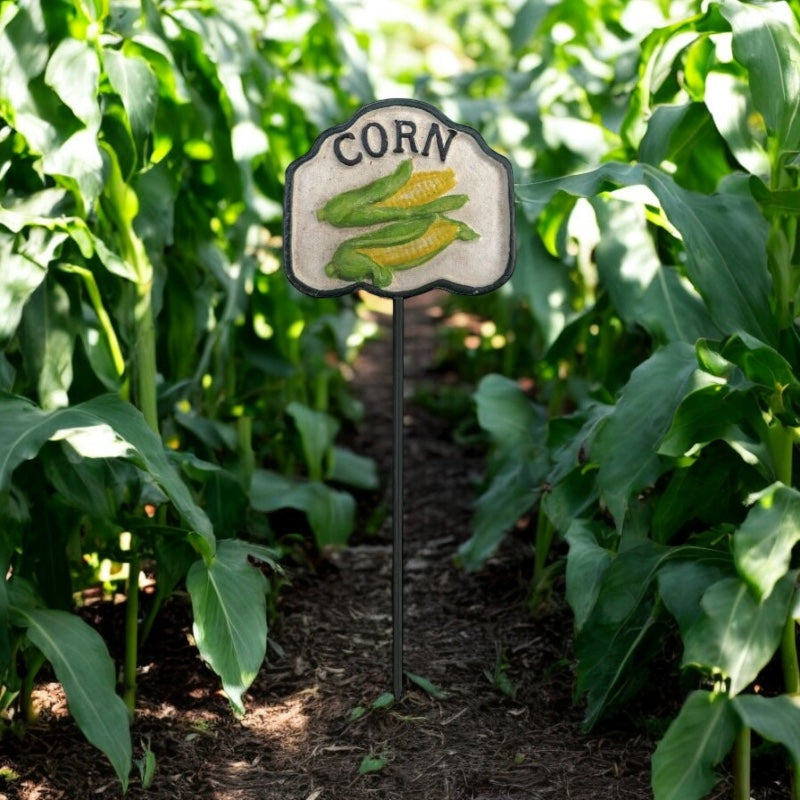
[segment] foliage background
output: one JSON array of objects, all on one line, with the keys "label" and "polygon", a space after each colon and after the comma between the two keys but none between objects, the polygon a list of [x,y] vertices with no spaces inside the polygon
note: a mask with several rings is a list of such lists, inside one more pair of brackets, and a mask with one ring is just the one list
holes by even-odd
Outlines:
[{"label": "foliage background", "polygon": [[[451,300],[484,320],[479,331],[451,331],[442,347],[478,385],[474,409],[492,453],[471,536],[457,556],[465,568],[479,568],[518,519],[533,513],[534,611],[564,570],[577,633],[578,693],[586,698],[588,728],[646,684],[646,664],[668,631],[680,636],[689,695],[653,759],[656,797],[701,797],[714,782],[713,767],[733,748],[745,797],[751,727],[798,762],[795,563],[800,517],[793,467],[798,383],[796,328],[800,52],[797,3],[691,2],[660,0],[392,2],[213,0],[3,0],[0,4],[0,539],[0,702],[8,727],[24,723],[37,671],[47,659],[66,688],[74,717],[126,783],[131,761],[127,720],[135,705],[135,655],[166,597],[182,584],[191,593],[199,651],[218,674],[235,709],[263,661],[281,554],[306,541],[317,547],[345,545],[355,526],[357,494],[379,485],[373,464],[336,445],[341,425],[358,424],[360,409],[346,389],[349,364],[368,330],[355,299],[313,301],[290,290],[279,268],[283,173],[320,132],[375,98],[418,97],[478,130],[513,162],[519,198],[517,268],[511,283],[489,297]],[[109,591],[127,581],[128,643],[125,664],[113,665],[102,642],[73,612],[84,588],[99,582]],[[784,678],[764,696],[751,688],[775,659]],[[140,568],[155,580],[155,592],[139,611]],[[566,561],[551,548],[557,539],[569,543]],[[125,702],[115,693],[119,665]]]}]

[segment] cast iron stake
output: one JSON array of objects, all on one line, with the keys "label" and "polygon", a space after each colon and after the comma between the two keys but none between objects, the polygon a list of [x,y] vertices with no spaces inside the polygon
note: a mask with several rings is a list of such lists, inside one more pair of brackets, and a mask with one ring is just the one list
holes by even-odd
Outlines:
[{"label": "cast iron stake", "polygon": [[392,657],[393,693],[396,701],[401,698],[403,690],[403,492],[404,408],[404,303],[403,297],[393,297],[393,539],[392,562],[392,614],[393,644]]}]

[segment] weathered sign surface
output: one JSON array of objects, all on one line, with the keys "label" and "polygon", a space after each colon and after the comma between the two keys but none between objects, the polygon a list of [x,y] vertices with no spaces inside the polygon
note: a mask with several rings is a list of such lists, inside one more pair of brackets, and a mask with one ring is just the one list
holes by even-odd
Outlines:
[{"label": "weathered sign surface", "polygon": [[340,294],[362,288],[384,296],[405,297],[436,287],[471,295],[492,290],[509,278],[514,266],[514,207],[512,170],[507,160],[490,149],[476,131],[452,122],[433,107],[417,101],[386,100],[363,107],[349,122],[323,132],[307,155],[292,163],[287,171],[284,231],[285,272],[293,284],[305,293],[319,296]]}]

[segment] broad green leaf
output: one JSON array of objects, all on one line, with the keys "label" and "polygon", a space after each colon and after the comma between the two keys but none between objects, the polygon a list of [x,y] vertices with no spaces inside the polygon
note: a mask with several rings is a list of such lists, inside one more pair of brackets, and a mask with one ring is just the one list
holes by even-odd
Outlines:
[{"label": "broad green leaf", "polygon": [[544,339],[545,346],[552,345],[574,313],[571,303],[575,288],[568,271],[564,269],[563,264],[544,247],[539,236],[534,235],[529,222],[519,215],[517,222],[517,238],[518,246],[515,269],[509,282],[516,297],[527,303]]},{"label": "broad green leaf", "polygon": [[492,374],[482,379],[474,396],[479,424],[490,434],[494,446],[489,465],[490,483],[477,502],[470,537],[459,549],[458,554],[462,564],[468,569],[478,569],[490,557],[506,534],[521,517],[531,509],[539,495],[549,467],[546,448],[546,425],[543,413],[525,395],[516,383],[500,375]]},{"label": "broad green leaf", "polygon": [[46,266],[39,264],[12,251],[13,242],[11,238],[0,234],[0,259],[4,265],[0,273],[0,343],[4,343],[12,337],[16,330],[21,318],[25,304],[47,275]]},{"label": "broad green leaf", "polygon": [[795,572],[789,572],[775,585],[770,595],[759,602],[744,582],[737,577],[724,578],[707,589],[701,600],[703,614],[685,634],[682,665],[695,665],[709,671],[722,673],[730,682],[728,691],[731,696],[738,694],[752,681],[773,656],[780,643],[781,634],[787,618],[794,587]]},{"label": "broad green leaf", "polygon": [[81,404],[47,413],[23,398],[3,393],[0,397],[0,490],[9,484],[13,470],[23,461],[34,457],[49,439],[69,439],[83,456],[105,458],[124,457],[149,473],[170,498],[189,527],[203,538],[213,552],[214,534],[207,516],[194,501],[188,489],[168,461],[162,443],[149,427],[139,411],[115,395],[103,395]]},{"label": "broad green leaf", "polygon": [[70,301],[66,291],[61,285],[50,277],[34,293],[26,306],[19,335],[24,361],[28,374],[37,376],[38,401],[45,410],[67,406],[69,402],[68,392],[72,383],[73,375],[72,365],[75,333],[75,325],[71,317]]},{"label": "broad green leaf", "polygon": [[779,484],[774,484],[759,496],[742,524],[733,534],[733,552],[738,571],[758,597],[763,599],[768,597],[776,584],[787,574],[790,566],[793,547],[800,539],[800,493],[796,489]]},{"label": "broad green leaf", "polygon": [[764,118],[768,128],[777,140],[779,150],[796,150],[800,135],[800,42],[797,19],[793,15],[789,4],[781,2],[763,5],[727,0],[721,7],[723,15],[729,20],[733,29],[733,52],[736,59],[748,69],[753,102]]},{"label": "broad green leaf", "polygon": [[744,333],[728,338],[721,351],[721,356],[739,367],[747,378],[772,393],[780,393],[791,387],[796,390],[800,386],[792,364],[779,352],[773,347]]},{"label": "broad green leaf", "polygon": [[137,146],[137,150],[141,153],[147,137],[151,132],[155,117],[158,94],[158,84],[152,69],[145,59],[137,55],[127,56],[125,52],[107,48],[103,48],[103,65],[113,88],[120,97],[128,118],[132,135]]},{"label": "broad green leaf", "polygon": [[592,197],[608,191],[613,191],[622,186],[631,186],[643,184],[643,166],[639,164],[624,164],[617,162],[607,162],[593,170],[561,178],[551,178],[537,181],[517,187],[516,193],[526,212],[532,218],[538,218],[549,202],[560,192],[566,192],[577,197]]},{"label": "broad green leaf", "polygon": [[640,160],[656,167],[667,166],[675,181],[685,188],[696,192],[711,193],[716,190],[720,177],[729,171],[728,157],[718,131],[705,106],[698,102],[681,105],[668,105],[657,107],[648,121],[646,133],[640,147]]},{"label": "broad green leaf", "polygon": [[598,543],[597,537],[590,523],[579,519],[574,521],[564,536],[569,545],[566,568],[566,598],[573,612],[575,631],[580,631],[596,603],[605,575],[614,558],[614,554]]},{"label": "broad green leaf", "polygon": [[478,421],[482,428],[488,432],[497,446],[512,449],[522,446],[528,446],[537,436],[537,431],[541,431],[543,426],[543,417],[540,411],[523,392],[516,382],[497,374],[492,374],[484,377],[480,382],[474,397],[477,408]]},{"label": "broad green leaf", "polygon": [[656,542],[665,544],[689,531],[720,525],[741,519],[743,499],[763,486],[763,475],[758,473],[757,468],[731,456],[727,444],[718,443],[705,446],[689,466],[681,466],[673,470],[663,491],[657,498],[651,522],[651,535]]},{"label": "broad green leaf", "polygon": [[72,38],[65,38],[60,41],[50,57],[45,73],[45,81],[59,96],[75,115],[93,134],[99,130],[101,113],[98,101],[98,93],[100,73],[100,64],[96,50],[88,43]]},{"label": "broad green leaf", "polygon": [[703,613],[700,603],[703,595],[710,586],[731,574],[731,567],[718,562],[722,561],[724,556],[710,553],[708,559],[696,558],[678,560],[664,565],[658,573],[658,588],[659,594],[666,607],[676,620],[683,635],[700,619]]},{"label": "broad green leaf", "polygon": [[242,696],[252,683],[261,667],[266,652],[267,630],[266,605],[266,581],[261,572],[248,562],[248,551],[246,543],[231,539],[218,540],[216,554],[208,565],[202,559],[194,562],[185,579],[191,597],[194,621],[193,632],[201,656],[220,677],[227,696],[238,713],[245,713]]},{"label": "broad green leaf", "polygon": [[774,479],[774,464],[764,441],[766,430],[757,401],[753,394],[733,391],[725,384],[716,382],[706,373],[700,373],[697,382],[697,388],[687,394],[678,407],[671,424],[658,446],[658,452],[675,458],[687,455],[696,455],[701,448],[715,440],[723,441],[736,451],[745,462],[756,467],[770,480]]},{"label": "broad green leaf", "polygon": [[251,507],[256,510],[268,513],[284,508],[293,508],[306,514],[318,547],[341,546],[347,543],[355,525],[355,500],[349,493],[334,490],[322,483],[313,481],[309,482],[296,481],[266,470],[255,470],[252,477],[249,496]]},{"label": "broad green leaf", "polygon": [[596,601],[576,638],[575,648],[579,660],[578,691],[587,693],[588,704],[584,719],[584,728],[591,729],[605,712],[617,706],[639,688],[647,674],[642,665],[659,613],[655,603],[654,584],[659,568],[675,554],[646,542],[616,555],[604,573]]},{"label": "broad green leaf", "polygon": [[714,694],[703,691],[695,691],[689,695],[677,717],[671,723],[664,738],[660,741],[653,756],[651,781],[655,800],[699,800],[707,795],[717,781],[713,768],[723,760],[731,748],[739,726],[729,698],[723,694]]},{"label": "broad green leaf", "polygon": [[705,195],[685,190],[667,175],[652,169],[645,169],[644,182],[658,197],[670,222],[680,231],[687,254],[686,268],[688,276],[705,301],[714,322],[719,329],[726,333],[747,332],[767,343],[776,341],[777,332],[770,304],[771,282],[766,260],[766,244],[768,225],[751,197],[726,194]]},{"label": "broad green leaf", "polygon": [[536,463],[522,460],[508,459],[504,465],[493,475],[489,487],[476,501],[471,527],[471,536],[458,549],[459,562],[468,570],[479,569],[495,551],[505,536],[519,519],[531,510],[539,496],[546,472],[543,464],[536,470]]},{"label": "broad green leaf", "polygon": [[294,401],[287,406],[286,411],[293,419],[301,435],[302,445],[308,471],[312,480],[322,480],[326,471],[326,465],[330,458],[334,439],[339,428],[339,423],[331,416],[324,412],[314,410]]},{"label": "broad green leaf", "polygon": [[753,175],[769,178],[770,172],[769,157],[758,138],[754,135],[752,99],[743,81],[729,72],[711,71],[706,78],[706,89],[704,100],[719,130],[737,161]]},{"label": "broad green leaf", "polygon": [[782,744],[788,750],[793,765],[800,765],[800,698],[786,694],[773,697],[748,694],[743,694],[732,699],[732,705],[741,718],[743,724],[751,728],[765,739]]},{"label": "broad green leaf", "polygon": [[375,461],[370,458],[355,453],[345,448],[334,446],[332,450],[331,464],[326,479],[340,483],[360,489],[375,489],[379,487],[380,483]]},{"label": "broad green leaf", "polygon": [[599,276],[609,292],[614,308],[628,325],[641,325],[662,342],[683,341],[694,343],[698,338],[718,335],[718,331],[709,317],[701,299],[678,275],[677,270],[662,265],[656,250],[656,244],[647,228],[644,207],[633,203],[611,200],[606,203],[596,203],[595,207],[601,222],[602,237],[595,251]]},{"label": "broad green leaf", "polygon": [[777,332],[770,304],[771,283],[766,258],[767,224],[752,197],[722,193],[710,195],[689,191],[679,186],[671,176],[645,164],[624,164],[609,162],[592,171],[564,178],[539,181],[519,188],[516,193],[529,212],[537,217],[558,192],[566,192],[575,196],[590,197],[623,187],[644,185],[655,194],[671,224],[680,232],[686,251],[686,271],[695,288],[704,299],[714,324],[725,333],[747,332],[767,343],[775,342]]},{"label": "broad green leaf", "polygon": [[50,609],[11,607],[11,619],[14,624],[25,628],[27,638],[41,651],[53,667],[57,679],[63,686],[71,714],[89,742],[106,754],[125,790],[131,765],[132,751],[127,708],[115,691],[116,678],[114,664],[100,635],[72,613]]},{"label": "broad green leaf", "polygon": [[676,409],[696,379],[697,363],[693,348],[685,343],[677,342],[657,351],[646,361],[634,370],[614,410],[598,433],[591,451],[591,458],[599,464],[598,482],[605,501],[619,528],[622,527],[631,497],[656,481],[663,468],[657,452],[657,446],[669,426]]}]

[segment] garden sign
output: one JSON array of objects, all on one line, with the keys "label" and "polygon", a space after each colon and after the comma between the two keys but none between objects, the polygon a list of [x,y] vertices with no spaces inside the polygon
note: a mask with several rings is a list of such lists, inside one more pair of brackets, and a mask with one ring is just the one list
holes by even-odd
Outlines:
[{"label": "garden sign", "polygon": [[318,297],[338,295],[361,289],[393,299],[393,426],[394,430],[392,615],[393,621],[393,693],[398,700],[402,693],[403,427],[403,298],[435,288],[466,294],[480,294],[497,288],[511,276],[515,255],[513,174],[508,160],[491,150],[476,131],[451,121],[431,105],[411,100],[385,100],[362,107],[350,121],[321,133],[309,153],[291,164],[287,170],[284,221],[284,262],[288,280],[303,293]]}]

